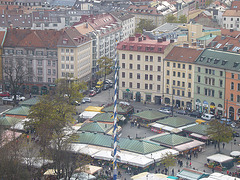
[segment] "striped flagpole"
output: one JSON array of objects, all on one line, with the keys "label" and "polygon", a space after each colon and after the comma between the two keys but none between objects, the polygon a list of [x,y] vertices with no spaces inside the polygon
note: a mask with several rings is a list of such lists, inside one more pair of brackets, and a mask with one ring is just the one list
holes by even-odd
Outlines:
[{"label": "striped flagpole", "polygon": [[114,151],[113,156],[114,154],[113,159],[113,180],[117,180],[117,136],[118,138],[117,129],[117,78],[118,80],[117,75],[118,68],[117,57],[117,42],[116,40],[115,53],[115,78],[114,95]]}]

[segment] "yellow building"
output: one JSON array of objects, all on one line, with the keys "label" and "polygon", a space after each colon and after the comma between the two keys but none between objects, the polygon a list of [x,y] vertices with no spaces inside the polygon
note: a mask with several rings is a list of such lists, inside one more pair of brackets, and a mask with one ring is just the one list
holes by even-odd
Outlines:
[{"label": "yellow building", "polygon": [[148,37],[137,34],[136,37],[131,37],[119,43],[117,48],[119,57],[119,64],[120,68],[119,73],[119,98],[127,100],[134,100],[138,102],[153,102],[157,104],[161,104],[161,98],[163,90],[163,60],[168,53],[171,49],[173,45],[165,39],[153,40],[148,38]]},{"label": "yellow building", "polygon": [[199,50],[186,47],[179,47],[175,46],[169,53],[164,60],[164,73],[163,77],[164,81],[164,93],[163,102],[166,104],[177,106],[177,107],[188,108],[192,109],[193,107],[194,93],[194,64],[195,59],[199,56],[202,51],[203,50]]},{"label": "yellow building", "polygon": [[92,43],[90,38],[80,33],[74,28],[66,28],[63,33],[58,42],[58,77],[60,78],[69,77],[76,78],[82,81],[89,82],[90,82],[91,78],[92,70],[92,48],[91,43]]}]

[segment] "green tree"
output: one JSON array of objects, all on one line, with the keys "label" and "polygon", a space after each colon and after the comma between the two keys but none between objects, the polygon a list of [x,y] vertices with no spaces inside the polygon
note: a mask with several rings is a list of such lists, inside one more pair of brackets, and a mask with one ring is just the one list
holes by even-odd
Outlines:
[{"label": "green tree", "polygon": [[168,168],[168,174],[169,172],[169,168],[170,166],[174,166],[176,162],[176,160],[175,156],[171,153],[169,153],[171,152],[167,153],[162,157],[161,162],[163,165],[164,163],[164,166]]},{"label": "green tree", "polygon": [[226,124],[220,122],[216,119],[209,122],[209,126],[206,131],[210,138],[211,139],[217,142],[218,148],[219,153],[220,151],[220,143],[223,142],[229,143],[233,138],[233,132],[231,127],[226,125]]},{"label": "green tree", "polygon": [[167,14],[166,21],[168,23],[176,23],[177,21],[177,19],[174,15],[170,14],[168,16]]},{"label": "green tree", "polygon": [[111,68],[113,65],[113,60],[107,57],[101,57],[101,58],[97,60],[97,64],[99,65],[99,72],[98,70],[97,75],[101,75],[100,76],[104,75],[104,82],[106,79],[106,75],[107,75],[112,72]]},{"label": "green tree", "polygon": [[156,26],[154,25],[152,20],[140,19],[140,21],[137,25],[137,27],[135,31],[137,33],[143,33],[143,29],[147,30],[145,31],[150,31],[156,28]]},{"label": "green tree", "polygon": [[181,15],[179,18],[178,22],[181,23],[187,23],[187,17],[185,15]]}]

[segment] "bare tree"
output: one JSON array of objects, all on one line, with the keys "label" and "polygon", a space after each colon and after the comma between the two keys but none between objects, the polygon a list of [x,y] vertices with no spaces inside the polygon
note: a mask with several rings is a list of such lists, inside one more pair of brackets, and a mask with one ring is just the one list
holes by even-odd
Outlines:
[{"label": "bare tree", "polygon": [[[33,74],[32,69],[27,67],[27,63],[22,60],[24,59],[20,58],[15,58],[17,59],[12,59],[12,61],[7,61],[3,64],[3,68],[4,80],[10,87],[11,92],[14,97],[14,105],[16,105],[16,96],[17,92],[21,90],[22,85],[26,82],[28,77],[33,77]],[[9,63],[6,63],[7,62]]]}]

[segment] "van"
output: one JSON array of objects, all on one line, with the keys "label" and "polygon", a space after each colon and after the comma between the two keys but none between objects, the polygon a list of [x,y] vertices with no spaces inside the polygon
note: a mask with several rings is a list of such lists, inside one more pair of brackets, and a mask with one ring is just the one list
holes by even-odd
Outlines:
[{"label": "van", "polygon": [[202,119],[210,121],[211,120],[215,119],[215,116],[211,114],[203,114],[201,117]]},{"label": "van", "polygon": [[197,119],[196,122],[197,124],[201,124],[205,125],[209,123],[206,123],[206,121],[201,119]]},{"label": "van", "polygon": [[98,81],[96,85],[96,89],[97,88],[102,90],[103,86],[103,81]]}]

